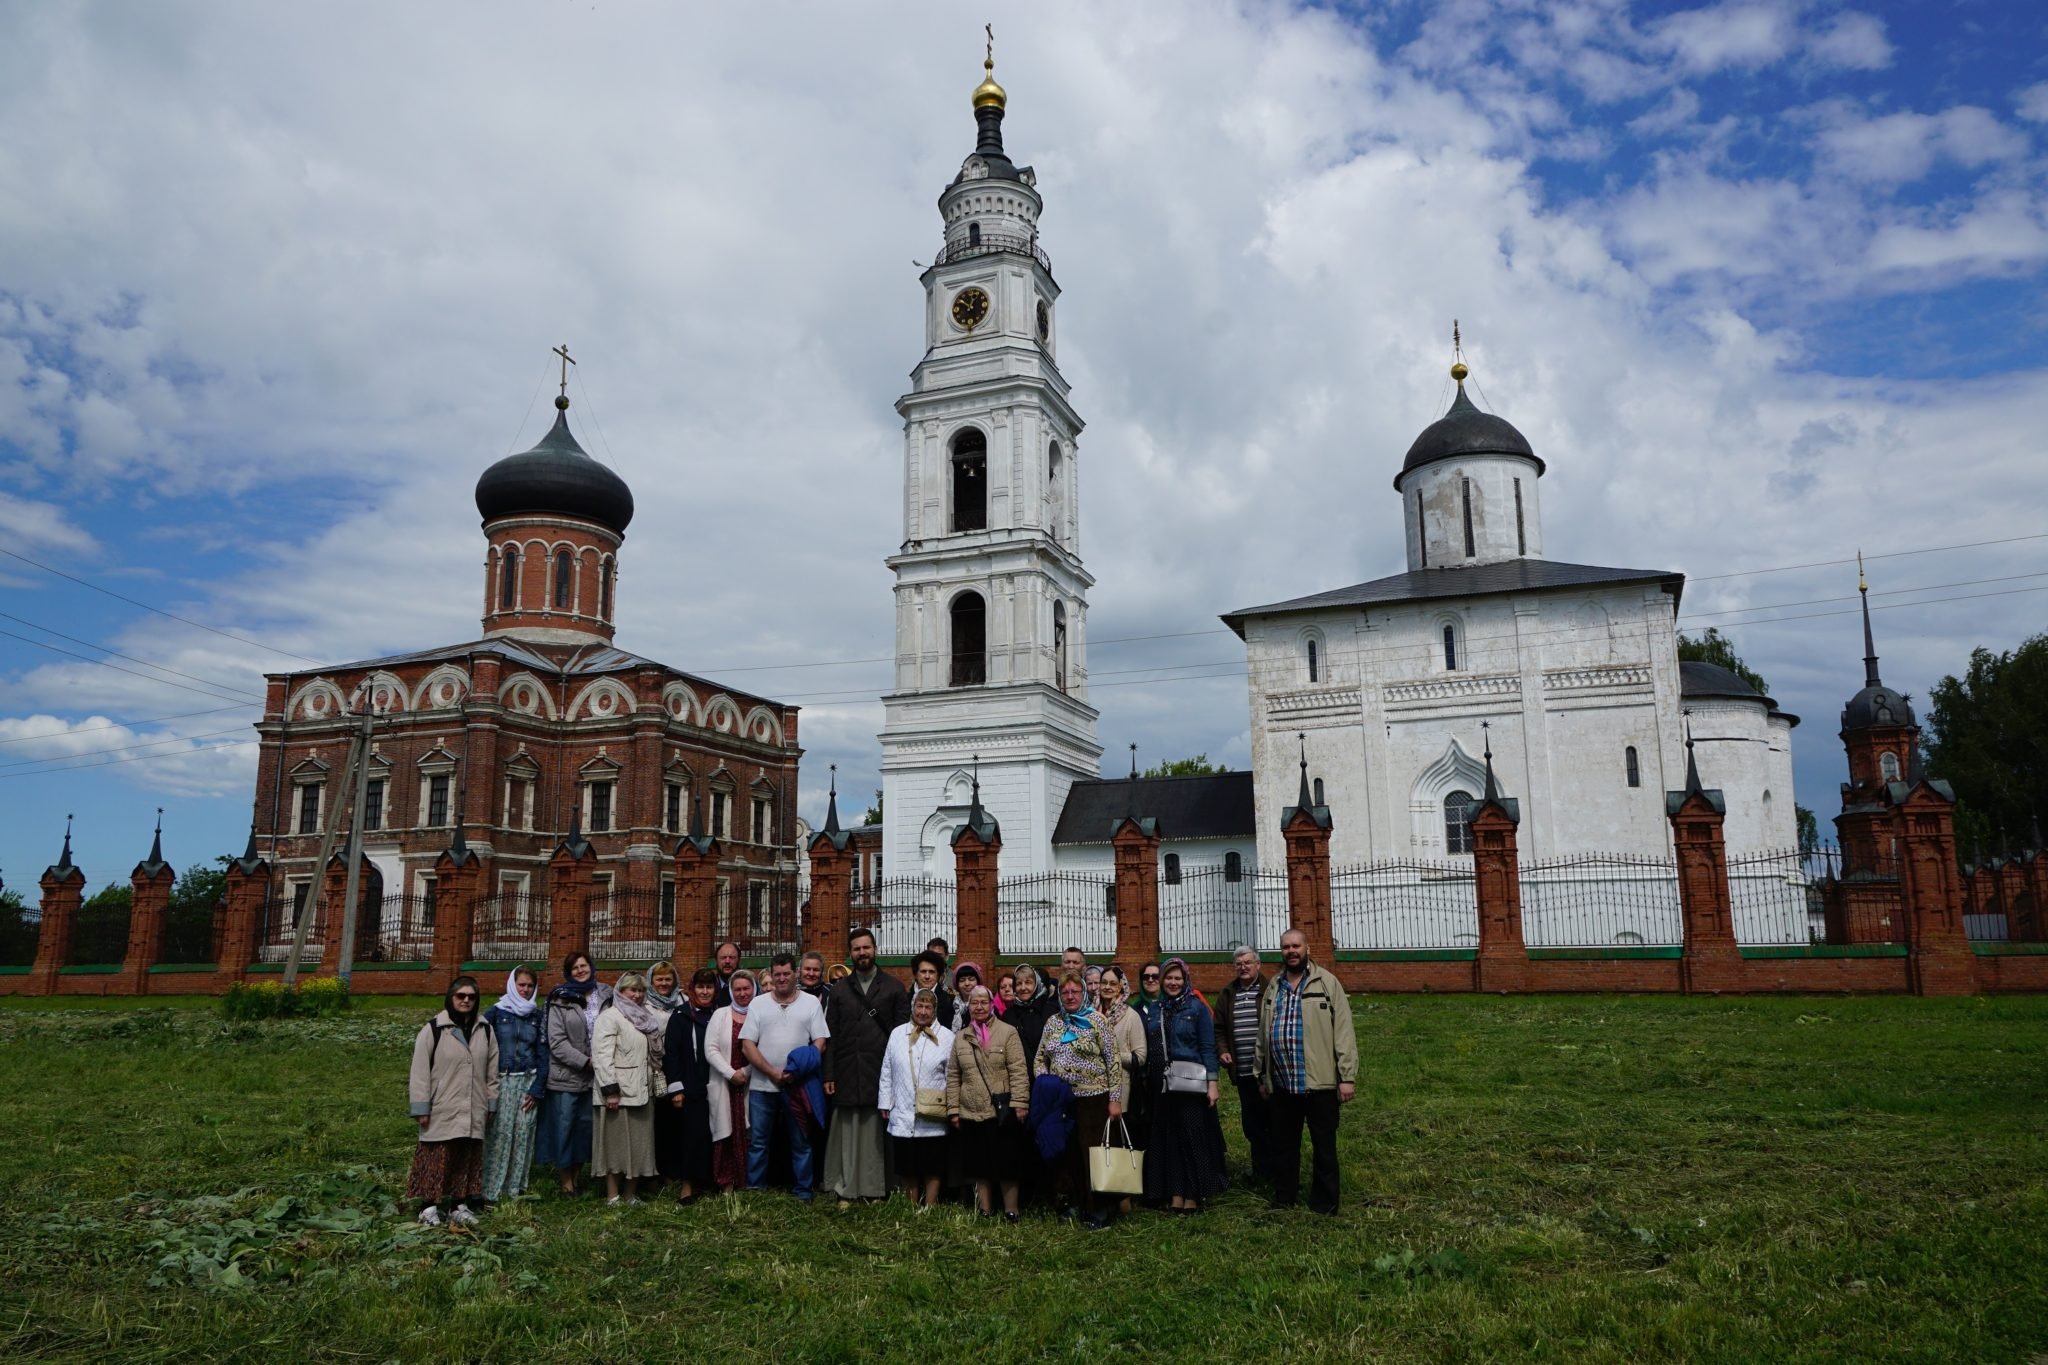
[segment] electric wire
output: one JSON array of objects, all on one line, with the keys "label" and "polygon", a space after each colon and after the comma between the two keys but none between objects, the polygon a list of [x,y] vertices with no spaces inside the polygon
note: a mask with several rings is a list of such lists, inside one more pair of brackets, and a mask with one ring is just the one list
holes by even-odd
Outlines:
[{"label": "electric wire", "polygon": [[164,686],[174,687],[218,700],[241,700],[222,691],[201,688],[155,675],[144,673],[57,646],[9,631],[0,630],[0,635],[52,652],[127,674]]},{"label": "electric wire", "polygon": [[[0,770],[40,765],[113,753],[133,752],[137,750],[161,747],[165,745],[218,737],[243,731],[246,726],[236,726],[195,735],[173,736],[147,742],[96,750],[90,750],[51,756],[47,758],[14,760],[0,764]],[[48,739],[62,736],[44,736]]]},{"label": "electric wire", "polygon": [[[0,618],[12,621],[74,644],[100,651],[110,656],[219,689],[224,692],[235,692],[240,690],[239,686],[191,674],[119,651],[92,641],[73,636],[27,619],[0,611]],[[248,693],[252,700],[261,700],[260,694]]]},{"label": "electric wire", "polygon": [[43,769],[31,772],[0,772],[0,781],[49,775],[57,773],[139,762],[156,761],[172,758],[184,758],[262,743],[261,737],[241,740],[233,740],[176,753],[162,754],[136,754],[121,758],[113,758],[95,762],[72,764],[65,767]]},{"label": "electric wire", "polygon": [[[222,714],[229,711],[246,710],[248,703],[174,714],[161,717],[137,720],[113,721],[100,725],[80,727],[62,732],[65,736],[117,729],[139,731],[141,727],[182,719]],[[34,742],[48,739],[53,736],[29,734],[0,738],[0,745]]]}]

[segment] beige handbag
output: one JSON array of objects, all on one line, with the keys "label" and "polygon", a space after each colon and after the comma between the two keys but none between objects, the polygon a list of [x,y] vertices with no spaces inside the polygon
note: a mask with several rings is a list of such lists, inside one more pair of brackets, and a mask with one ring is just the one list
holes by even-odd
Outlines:
[{"label": "beige handbag", "polygon": [[[945,1087],[929,1088],[919,1086],[915,1088],[914,1112],[916,1117],[944,1122],[948,1117]],[[914,1043],[914,1038],[906,1042],[906,1052],[913,1079],[916,1074],[915,1066]]]},{"label": "beige handbag", "polygon": [[[1130,1145],[1130,1136],[1122,1118],[1117,1118],[1106,1122],[1102,1143],[1089,1149],[1089,1174],[1091,1191],[1102,1194],[1139,1195],[1143,1193],[1144,1152]],[[1110,1139],[1112,1130],[1122,1130],[1123,1146],[1111,1146]]]}]

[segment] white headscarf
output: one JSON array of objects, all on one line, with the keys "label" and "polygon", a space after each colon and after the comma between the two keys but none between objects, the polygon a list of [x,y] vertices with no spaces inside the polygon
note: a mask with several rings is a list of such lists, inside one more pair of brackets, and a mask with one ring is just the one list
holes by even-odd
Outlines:
[{"label": "white headscarf", "polygon": [[[524,964],[517,964],[508,974],[504,993],[492,1007],[505,1014],[522,1018],[532,1015],[539,1006],[538,971]],[[537,986],[533,998],[522,997],[517,989],[516,978],[523,971],[533,977]]]}]

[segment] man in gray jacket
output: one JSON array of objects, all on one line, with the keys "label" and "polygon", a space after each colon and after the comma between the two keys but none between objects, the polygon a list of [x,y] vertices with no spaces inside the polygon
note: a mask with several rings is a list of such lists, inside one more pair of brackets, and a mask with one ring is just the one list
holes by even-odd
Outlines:
[{"label": "man in gray jacket", "polygon": [[845,1206],[851,1199],[886,1199],[889,1189],[886,1129],[878,1110],[880,1073],[888,1040],[894,1029],[910,1020],[909,999],[904,987],[877,966],[875,937],[867,928],[855,928],[849,938],[849,959],[853,972],[830,986],[826,998],[826,1017],[831,1039],[823,1060],[823,1083],[833,1110],[821,1183]]}]

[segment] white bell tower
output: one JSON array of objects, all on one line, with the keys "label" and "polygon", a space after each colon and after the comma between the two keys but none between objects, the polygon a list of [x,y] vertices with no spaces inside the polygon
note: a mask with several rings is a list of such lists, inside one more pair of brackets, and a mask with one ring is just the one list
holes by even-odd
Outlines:
[{"label": "white bell tower", "polygon": [[895,574],[895,683],[886,697],[882,752],[885,876],[953,875],[951,836],[967,820],[977,756],[982,804],[1002,830],[1001,876],[1022,876],[1052,870],[1051,832],[1074,780],[1098,775],[1097,713],[1087,702],[1085,591],[1093,584],[1080,559],[1077,439],[1083,427],[1055,361],[1058,288],[1036,234],[1041,202],[1032,169],[1014,165],[1002,149],[1005,91],[994,81],[992,55],[973,98],[978,144],[939,198],[945,244],[921,280],[926,290],[926,349],[898,406],[905,429],[903,542],[886,562]]}]

